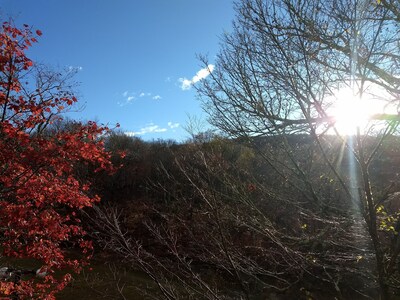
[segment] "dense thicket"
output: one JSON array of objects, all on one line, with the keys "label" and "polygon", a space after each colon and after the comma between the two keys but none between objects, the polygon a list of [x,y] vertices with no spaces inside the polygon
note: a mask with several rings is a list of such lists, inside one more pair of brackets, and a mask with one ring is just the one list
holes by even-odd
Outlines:
[{"label": "dense thicket", "polygon": [[[115,133],[105,144],[115,153],[125,152],[125,157],[116,156],[113,161],[124,166],[112,177],[98,178],[97,187],[105,192],[103,203],[92,216],[91,224],[95,227],[98,244],[119,255],[134,267],[143,270],[157,282],[165,299],[186,299],[190,297],[209,299],[253,298],[279,293],[289,298],[295,295],[342,298],[376,296],[378,291],[372,245],[359,218],[351,216],[358,210],[339,188],[340,184],[331,175],[323,159],[314,155],[315,143],[308,135],[294,135],[283,137],[254,138],[250,144],[246,140],[216,138],[204,143],[189,142],[182,144],[161,141],[146,142]],[[389,249],[397,240],[397,230],[390,226],[397,226],[398,214],[394,207],[387,204],[388,195],[399,190],[398,174],[393,171],[400,162],[397,148],[398,138],[392,136],[380,149],[371,174],[376,184],[386,186],[390,182],[390,189],[378,197],[382,206],[379,216],[381,238]],[[263,157],[267,153],[289,159],[280,147],[289,142],[295,151],[293,155],[308,175],[321,201],[316,202],[300,192],[289,172],[287,182],[281,179]],[[332,136],[325,138],[324,147],[337,154],[344,143],[338,138]],[[345,151],[338,163],[343,171],[350,167],[349,155]]]}]

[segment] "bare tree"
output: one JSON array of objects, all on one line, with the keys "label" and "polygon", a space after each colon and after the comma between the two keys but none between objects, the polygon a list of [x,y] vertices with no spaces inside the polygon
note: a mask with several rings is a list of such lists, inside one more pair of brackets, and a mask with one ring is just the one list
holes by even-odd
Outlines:
[{"label": "bare tree", "polygon": [[[389,247],[381,234],[378,208],[384,199],[385,190],[374,190],[371,180],[370,167],[379,154],[385,140],[396,132],[399,119],[397,112],[390,114],[381,111],[371,116],[368,124],[362,128],[358,126],[353,136],[348,138],[342,137],[338,129],[337,117],[332,113],[334,105],[340,100],[338,91],[348,87],[363,105],[368,105],[371,98],[378,100],[386,107],[397,108],[399,104],[400,68],[400,34],[400,5],[398,1],[340,0],[271,0],[243,0],[236,3],[237,18],[234,24],[232,33],[225,35],[214,72],[196,88],[209,114],[211,123],[232,137],[243,137],[253,144],[256,136],[271,136],[278,137],[281,156],[265,148],[259,150],[276,175],[289,184],[302,195],[303,199],[320,207],[314,210],[316,219],[322,214],[327,203],[325,195],[319,191],[321,183],[316,180],[319,176],[326,176],[335,183],[340,201],[345,200],[351,205],[340,207],[340,215],[363,222],[365,231],[361,233],[369,237],[376,261],[375,275],[382,299],[389,299],[392,291],[398,288],[399,274],[397,268],[399,251],[395,229],[392,238],[393,244]],[[305,160],[287,136],[294,134],[305,134],[311,138],[310,156]],[[315,162],[319,160],[328,166],[329,171],[320,174]],[[335,144],[330,134],[335,134],[342,144]],[[350,118],[355,118],[361,111],[354,111]],[[344,154],[348,162],[345,166],[341,161]],[[206,58],[202,58],[205,65],[209,64]]]}]

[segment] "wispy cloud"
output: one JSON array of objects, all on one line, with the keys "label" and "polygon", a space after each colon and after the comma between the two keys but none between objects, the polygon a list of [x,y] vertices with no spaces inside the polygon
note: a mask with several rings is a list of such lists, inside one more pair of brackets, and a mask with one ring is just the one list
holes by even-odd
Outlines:
[{"label": "wispy cloud", "polygon": [[178,123],[168,122],[167,124],[169,128],[173,129],[178,127],[181,125]]},{"label": "wispy cloud", "polygon": [[150,92],[146,92],[145,94],[145,92],[141,92],[139,95],[139,97],[148,97],[152,95]]},{"label": "wispy cloud", "polygon": [[190,80],[186,78],[179,78],[179,82],[181,83],[181,88],[182,90],[186,90],[190,89],[192,85],[205,78],[214,70],[215,66],[211,64],[209,64],[206,68],[200,69]]},{"label": "wispy cloud", "polygon": [[138,93],[127,90],[118,95],[123,98],[123,101],[119,101],[117,102],[119,106],[123,107],[124,106],[130,104],[135,100],[139,98],[150,98],[154,100],[158,100],[162,99],[161,95],[157,94],[153,96],[151,95],[154,95],[150,92],[142,92]]},{"label": "wispy cloud", "polygon": [[171,130],[174,132],[176,128],[180,127],[180,123],[176,123],[169,121],[171,122],[168,122],[166,127],[162,127],[156,124],[152,123],[150,123],[136,131],[128,131],[124,132],[125,135],[130,136],[137,136],[154,133],[161,133],[169,131],[167,130]]},{"label": "wispy cloud", "polygon": [[69,67],[68,65],[68,72],[78,72],[83,70],[83,67],[81,66],[74,66],[70,65]]},{"label": "wispy cloud", "polygon": [[131,136],[143,135],[151,133],[158,133],[165,132],[169,129],[165,128],[163,128],[158,125],[151,123],[146,126],[142,128],[138,131],[130,131],[124,132],[126,135]]},{"label": "wispy cloud", "polygon": [[134,93],[130,92],[127,90],[121,94],[123,101],[119,101],[118,104],[118,105],[122,107],[123,106],[130,104],[135,98]]}]

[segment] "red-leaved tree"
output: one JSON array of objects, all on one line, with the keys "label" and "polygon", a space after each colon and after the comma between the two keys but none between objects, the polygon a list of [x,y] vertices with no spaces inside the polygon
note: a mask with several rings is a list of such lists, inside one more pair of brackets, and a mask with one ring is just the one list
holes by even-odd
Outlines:
[{"label": "red-leaved tree", "polygon": [[[59,275],[54,272],[62,268],[78,271],[90,256],[92,246],[80,224],[77,212],[99,200],[99,197],[90,192],[90,183],[77,176],[77,169],[87,166],[92,170],[112,170],[108,153],[104,151],[101,139],[107,128],[97,126],[94,122],[83,124],[76,123],[67,130],[48,130],[53,122],[60,119],[59,115],[63,110],[77,101],[68,88],[64,89],[60,74],[42,72],[36,73],[34,63],[25,55],[25,51],[36,41],[36,37],[41,35],[40,31],[33,32],[29,26],[24,25],[22,29],[17,29],[13,24],[6,22],[2,24],[0,35],[0,238],[2,255],[6,257],[35,259],[47,270],[45,278],[39,279],[35,276],[23,276],[17,280],[7,279],[5,275],[0,282],[0,297],[54,299],[55,293],[63,289],[70,280],[71,274]],[[83,254],[79,259],[72,258],[65,253],[66,246],[80,249]]]}]

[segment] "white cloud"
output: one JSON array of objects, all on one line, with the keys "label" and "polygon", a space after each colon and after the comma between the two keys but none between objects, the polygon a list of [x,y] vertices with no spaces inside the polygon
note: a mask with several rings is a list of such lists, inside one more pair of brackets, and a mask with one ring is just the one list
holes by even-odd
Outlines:
[{"label": "white cloud", "polygon": [[192,81],[189,80],[185,78],[180,78],[179,80],[182,84],[181,83],[181,88],[182,90],[186,90],[190,89],[191,85],[192,85]]},{"label": "white cloud", "polygon": [[135,132],[131,131],[127,131],[123,133],[126,135],[132,137],[136,135]]},{"label": "white cloud", "polygon": [[144,93],[146,92],[141,92],[139,95],[139,97],[143,97],[147,96],[148,97],[152,95],[150,92]]},{"label": "white cloud", "polygon": [[74,66],[70,65],[69,67],[68,65],[68,71],[71,72],[75,72],[82,71],[83,69],[83,67],[81,66]]},{"label": "white cloud", "polygon": [[206,67],[208,68],[204,68],[198,71],[194,77],[192,78],[192,82],[195,83],[202,79],[206,78],[214,69],[214,65],[211,64]]},{"label": "white cloud", "polygon": [[210,64],[205,68],[201,69],[197,72],[195,76],[193,76],[191,80],[190,80],[186,78],[179,78],[179,82],[181,82],[181,88],[182,90],[186,90],[190,89],[192,85],[205,78],[214,70],[215,66],[211,64]]},{"label": "white cloud", "polygon": [[127,90],[120,94],[122,96],[124,100],[123,101],[119,101],[118,104],[121,108],[122,107],[131,103],[135,98],[134,93],[131,92]]},{"label": "white cloud", "polygon": [[142,128],[138,131],[132,131],[124,132],[125,134],[129,136],[144,135],[150,133],[157,133],[166,132],[167,130],[167,128],[162,128],[158,125],[156,125],[152,123],[151,123],[146,126]]},{"label": "white cloud", "polygon": [[138,93],[127,90],[123,92],[119,95],[123,97],[123,101],[119,101],[117,102],[120,107],[130,104],[136,99],[140,98],[144,98],[151,97],[151,99],[155,100],[159,100],[163,98],[161,96],[157,94],[152,97],[153,94],[150,92],[142,92]]},{"label": "white cloud", "polygon": [[178,127],[181,125],[179,123],[175,123],[169,122],[166,124],[170,127],[169,128],[173,129]]}]

